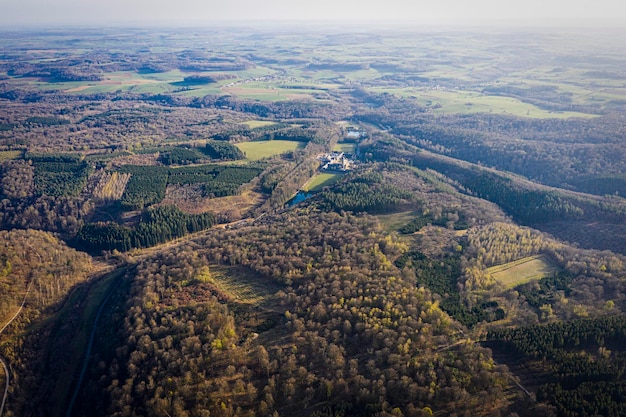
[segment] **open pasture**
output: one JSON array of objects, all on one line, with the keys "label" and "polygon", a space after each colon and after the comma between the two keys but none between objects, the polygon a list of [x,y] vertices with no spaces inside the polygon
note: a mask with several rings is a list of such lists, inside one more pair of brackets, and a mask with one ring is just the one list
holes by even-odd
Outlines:
[{"label": "open pasture", "polygon": [[488,268],[486,271],[493,279],[507,288],[513,288],[519,285],[543,278],[552,274],[558,272],[559,268],[555,265],[544,255],[536,255],[517,260],[512,262]]},{"label": "open pasture", "polygon": [[238,124],[247,126],[250,129],[255,129],[255,128],[271,126],[276,124],[277,123],[272,121],[258,120],[248,120],[250,121],[246,121],[238,123]]},{"label": "open pasture", "polygon": [[252,160],[259,160],[265,158],[274,156],[304,148],[305,143],[301,142],[282,140],[273,140],[269,141],[262,141],[242,142],[235,145],[245,154],[247,159]]},{"label": "open pasture", "polygon": [[245,99],[274,102],[279,101],[293,100],[312,99],[314,98],[312,94],[316,92],[315,90],[282,88],[273,84],[259,83],[249,83],[247,84],[241,84],[229,87],[222,88],[222,92],[230,94],[239,98]]},{"label": "open pasture", "polygon": [[28,83],[43,91],[49,90],[62,91],[66,93],[85,94],[107,93],[109,92],[124,91],[140,93],[149,93],[168,92],[172,90],[172,86],[167,81],[153,78],[154,74],[148,74],[144,75],[129,71],[108,73],[99,81],[46,82],[38,80],[32,80]]},{"label": "open pasture", "polygon": [[593,71],[573,70],[556,71],[553,69],[540,69],[529,71],[524,75],[529,78],[521,78],[517,76],[500,78],[501,85],[517,88],[550,87],[555,89],[555,93],[568,97],[572,105],[585,105],[600,108],[608,104],[612,101],[626,101],[626,78],[618,78],[617,74],[614,78],[603,78],[603,73],[598,71],[596,75]]},{"label": "open pasture", "polygon": [[[62,91],[67,93],[86,94],[106,93],[120,91],[136,93],[150,93],[154,94],[163,93],[177,93],[189,96],[203,96],[209,94],[220,94],[220,88],[231,80],[223,80],[213,84],[189,87],[181,90],[176,84],[182,82],[186,76],[191,75],[178,70],[174,70],[161,73],[139,73],[131,71],[125,71],[105,73],[103,79],[98,81],[46,82],[32,79],[29,83],[41,90],[51,90]],[[211,72],[203,72],[198,75],[211,75]]]},{"label": "open pasture", "polygon": [[319,191],[325,187],[334,184],[344,175],[340,173],[318,173],[308,181],[303,188],[304,191],[309,192],[314,192]]},{"label": "open pasture", "polygon": [[577,112],[555,112],[546,110],[512,97],[485,95],[478,92],[458,90],[411,88],[371,88],[372,92],[387,92],[402,97],[414,99],[425,107],[431,108],[432,112],[438,114],[459,114],[482,113],[505,114],[523,117],[538,118],[560,118],[581,117],[585,118],[594,117],[593,115]]},{"label": "open pasture", "polygon": [[339,143],[334,146],[333,151],[338,152],[342,152],[346,153],[351,154],[355,153],[356,148],[356,144],[354,143]]},{"label": "open pasture", "polygon": [[184,89],[175,93],[180,96],[189,97],[203,97],[209,95],[222,95],[223,93],[220,83],[224,83],[223,82],[201,86],[197,86]]}]

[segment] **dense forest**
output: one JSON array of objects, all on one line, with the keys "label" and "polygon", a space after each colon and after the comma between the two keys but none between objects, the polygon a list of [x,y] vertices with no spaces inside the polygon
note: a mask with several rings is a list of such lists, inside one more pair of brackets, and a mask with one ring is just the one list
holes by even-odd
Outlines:
[{"label": "dense forest", "polygon": [[183,213],[176,206],[161,206],[145,211],[135,228],[126,227],[113,222],[105,223],[90,223],[83,226],[79,231],[76,237],[76,244],[85,250],[95,252],[105,250],[129,251],[130,249],[148,247],[184,236],[188,234],[207,229],[215,223],[215,219],[212,213],[206,213],[199,215],[191,215]]},{"label": "dense forest", "polygon": [[[184,245],[178,252],[151,259],[140,265],[125,309],[129,311],[118,334],[121,350],[93,375],[94,390],[105,389],[110,399],[104,402],[116,407],[104,412],[119,415],[143,415],[178,414],[202,415],[203,410],[222,415],[271,415],[275,410],[284,415],[337,413],[343,407],[350,416],[399,409],[406,415],[425,415],[426,410],[487,410],[499,405],[497,386],[503,385],[501,370],[488,360],[486,351],[471,344],[460,344],[440,355],[436,352],[459,333],[450,318],[439,309],[430,292],[418,288],[387,260],[400,250],[377,233],[371,219],[296,209],[265,225],[245,227],[225,233],[214,233],[196,241],[197,248],[190,252]],[[248,267],[260,277],[286,286],[274,296],[273,305],[257,311],[217,289],[210,264]],[[84,404],[89,413],[98,413],[99,405],[89,403],[87,394]],[[281,312],[275,319],[254,324],[273,311]],[[159,374],[158,363],[169,363],[167,374]],[[263,239],[263,244],[250,248],[248,242]],[[199,401],[199,394],[208,390],[213,393]],[[115,365],[120,362],[129,364],[127,369]],[[158,266],[167,263],[167,274]],[[189,297],[195,300],[190,306],[185,300]],[[376,352],[369,360],[367,351]]]},{"label": "dense forest", "polygon": [[626,366],[624,354],[620,347],[624,342],[626,335],[624,318],[612,316],[595,319],[576,320],[566,323],[493,331],[488,335],[489,345],[510,355],[519,355],[535,361],[539,359],[542,363],[533,365],[543,368],[541,372],[551,373],[553,381],[539,387],[536,398],[540,401],[546,401],[555,405],[558,413],[567,416],[590,416],[594,415],[619,416],[625,412],[623,399],[624,391],[624,381],[620,379]]},{"label": "dense forest", "polygon": [[385,417],[389,416],[568,417],[624,415],[626,311],[626,145],[623,37],[607,32],[518,31],[458,32],[390,28],[352,32],[350,28],[294,31],[242,27],[187,30],[110,29],[0,32],[0,360],[7,368],[0,380],[0,416],[204,416]]}]

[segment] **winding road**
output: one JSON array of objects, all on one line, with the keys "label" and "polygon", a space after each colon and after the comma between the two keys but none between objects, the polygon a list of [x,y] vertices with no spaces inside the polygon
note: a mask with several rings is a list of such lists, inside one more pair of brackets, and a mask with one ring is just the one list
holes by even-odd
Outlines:
[{"label": "winding road", "polygon": [[7,396],[8,396],[8,390],[10,381],[9,372],[7,367],[4,361],[0,357],[0,363],[2,366],[4,370],[6,377],[6,381],[4,393],[2,402],[0,406],[0,417],[3,413],[3,412]]},{"label": "winding road", "polygon": [[[4,408],[8,394],[8,390],[10,382],[10,374],[8,369],[3,359],[0,357],[0,363],[1,363],[5,373],[6,381],[4,393],[2,401],[0,407],[0,417],[3,415]],[[0,330],[0,335],[19,315],[22,311],[31,288],[32,279],[28,287],[23,300],[18,310],[14,315]]]}]

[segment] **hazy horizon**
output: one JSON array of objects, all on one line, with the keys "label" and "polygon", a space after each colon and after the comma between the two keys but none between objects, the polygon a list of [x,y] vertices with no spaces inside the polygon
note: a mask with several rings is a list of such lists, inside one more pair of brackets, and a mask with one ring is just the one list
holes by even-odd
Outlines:
[{"label": "hazy horizon", "polygon": [[104,26],[198,26],[206,24],[244,24],[335,23],[348,24],[371,23],[394,23],[403,25],[498,26],[604,26],[623,27],[626,23],[626,5],[609,0],[598,0],[592,4],[581,0],[567,2],[551,0],[529,0],[525,3],[514,1],[481,0],[470,2],[459,0],[445,0],[435,4],[423,2],[406,2],[402,0],[389,0],[384,4],[371,0],[338,2],[329,0],[305,1],[269,0],[265,2],[256,2],[252,0],[235,0],[230,2],[208,3],[198,0],[180,0],[174,3],[167,0],[143,0],[98,2],[93,0],[59,0],[53,3],[48,0],[30,0],[14,1],[0,0],[3,11],[0,22],[4,27],[73,26],[99,25]]}]

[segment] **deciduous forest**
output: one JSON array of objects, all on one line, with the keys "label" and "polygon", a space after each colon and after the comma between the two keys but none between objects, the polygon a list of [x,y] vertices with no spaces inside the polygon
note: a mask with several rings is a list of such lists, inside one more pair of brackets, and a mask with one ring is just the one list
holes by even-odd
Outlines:
[{"label": "deciduous forest", "polygon": [[550,417],[623,416],[625,412],[626,326],[626,37],[608,29],[582,34],[563,29],[543,30],[436,31],[378,26],[357,31],[342,27],[271,28],[0,30],[0,363],[0,416],[342,417],[429,416]]}]

